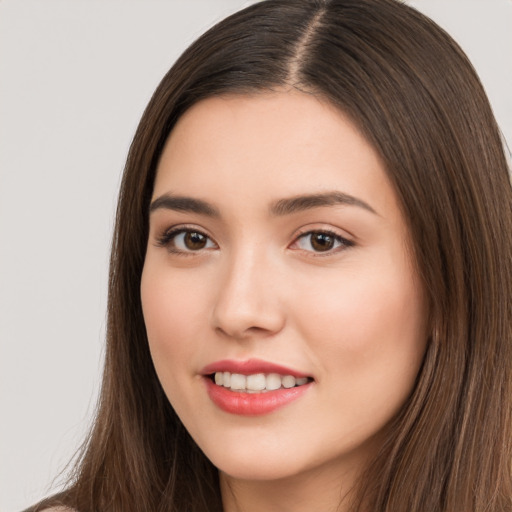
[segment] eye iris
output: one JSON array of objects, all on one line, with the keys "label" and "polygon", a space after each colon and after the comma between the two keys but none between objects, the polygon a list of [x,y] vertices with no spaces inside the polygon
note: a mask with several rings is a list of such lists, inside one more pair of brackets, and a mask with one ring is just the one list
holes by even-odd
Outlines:
[{"label": "eye iris", "polygon": [[311,236],[311,245],[315,251],[319,251],[320,252],[329,250],[333,248],[334,244],[334,238],[326,233],[316,233]]},{"label": "eye iris", "polygon": [[184,242],[186,246],[189,250],[199,250],[205,247],[207,242],[207,237],[200,233],[194,232],[187,232],[184,238]]}]

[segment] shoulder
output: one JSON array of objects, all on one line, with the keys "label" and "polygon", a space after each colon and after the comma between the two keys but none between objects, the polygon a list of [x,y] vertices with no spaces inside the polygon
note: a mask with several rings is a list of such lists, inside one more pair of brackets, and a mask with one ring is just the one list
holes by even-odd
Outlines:
[{"label": "shoulder", "polygon": [[64,506],[56,506],[54,507],[46,508],[41,510],[41,512],[76,512],[72,509]]},{"label": "shoulder", "polygon": [[64,492],[56,495],[46,498],[22,511],[25,512],[78,512],[70,506],[66,506],[64,503],[69,500],[64,499],[65,497]]}]

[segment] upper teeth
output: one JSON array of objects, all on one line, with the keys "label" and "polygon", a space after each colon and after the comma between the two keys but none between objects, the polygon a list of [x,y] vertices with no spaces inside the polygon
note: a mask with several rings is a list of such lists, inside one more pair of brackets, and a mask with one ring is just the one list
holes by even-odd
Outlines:
[{"label": "upper teeth", "polygon": [[249,375],[245,375],[227,372],[215,372],[215,384],[226,387],[234,391],[246,391],[251,392],[276,390],[282,388],[291,388],[295,386],[299,386],[308,383],[308,377],[298,378],[291,375],[287,375],[283,376],[275,373],[265,374],[262,373]]}]

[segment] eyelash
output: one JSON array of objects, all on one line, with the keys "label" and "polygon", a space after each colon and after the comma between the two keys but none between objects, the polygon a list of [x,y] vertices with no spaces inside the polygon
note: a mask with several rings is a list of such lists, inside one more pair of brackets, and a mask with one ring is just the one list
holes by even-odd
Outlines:
[{"label": "eyelash", "polygon": [[204,249],[196,250],[198,251],[190,250],[186,251],[186,250],[177,249],[173,244],[174,240],[178,235],[183,234],[191,233],[198,234],[210,241],[212,241],[211,237],[210,237],[200,230],[191,227],[181,226],[182,227],[172,228],[166,231],[158,238],[157,242],[157,246],[166,248],[170,253],[182,256],[192,256]]},{"label": "eyelash", "polygon": [[[334,243],[339,243],[338,247],[332,248],[325,251],[305,251],[315,254],[315,257],[320,257],[329,256],[354,246],[354,242],[343,237],[337,233],[333,231],[324,229],[317,229],[315,230],[308,230],[301,233],[297,236],[292,244],[293,245],[297,244],[300,240],[305,239],[314,235],[323,235],[329,237],[334,240]],[[311,246],[311,239],[309,243]]]},{"label": "eyelash", "polygon": [[[196,250],[184,250],[178,249],[172,244],[179,234],[197,234],[203,237],[209,241],[215,243],[209,236],[200,230],[190,227],[182,227],[173,228],[166,231],[157,239],[157,246],[166,248],[170,253],[182,256],[193,256],[203,251],[212,248],[203,248]],[[310,230],[299,233],[290,246],[296,245],[301,240],[305,239],[314,235],[323,235],[331,238],[339,245],[333,249],[332,248],[325,251],[318,251],[302,249],[306,252],[315,254],[315,257],[323,257],[335,254],[346,249],[355,246],[354,242],[343,237],[333,231],[322,229]]]}]

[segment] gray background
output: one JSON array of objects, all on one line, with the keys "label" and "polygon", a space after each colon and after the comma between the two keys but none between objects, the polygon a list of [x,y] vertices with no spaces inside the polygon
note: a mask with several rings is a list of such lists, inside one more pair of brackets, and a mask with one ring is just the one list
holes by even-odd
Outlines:
[{"label": "gray background", "polygon": [[[47,494],[52,480],[78,447],[89,424],[98,391],[104,336],[109,247],[117,190],[128,146],[143,109],[160,79],[183,49],[212,23],[252,1],[232,0],[170,0],[166,1],[94,0],[0,0],[0,512],[15,512]],[[502,131],[510,144],[512,140],[512,0],[419,0],[408,2],[428,14],[450,32],[470,56],[487,89]]]}]

